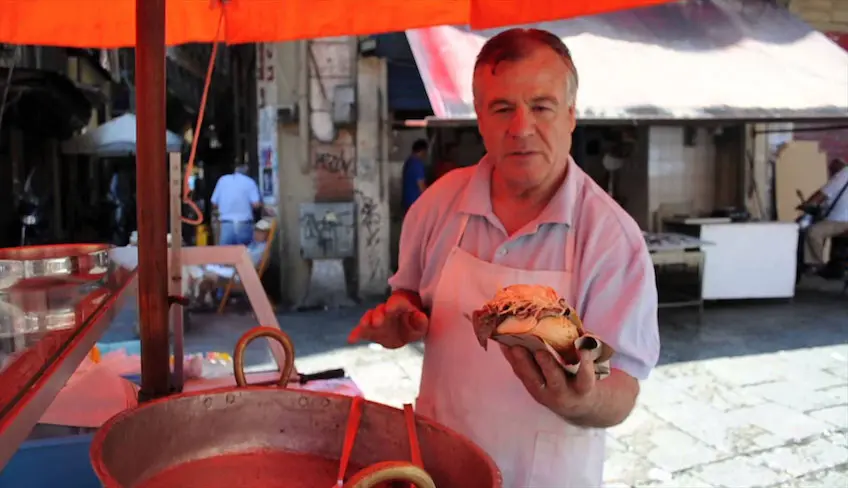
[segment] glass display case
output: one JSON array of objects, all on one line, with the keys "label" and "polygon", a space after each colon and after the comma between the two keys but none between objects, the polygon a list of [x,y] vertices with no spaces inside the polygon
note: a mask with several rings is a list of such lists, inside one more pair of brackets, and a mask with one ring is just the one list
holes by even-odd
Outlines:
[{"label": "glass display case", "polygon": [[105,246],[51,246],[42,248],[36,247],[0,251],[0,365],[0,440],[0,466],[4,465],[30,433],[45,411],[121,309],[135,281],[136,268],[111,258],[113,253]]}]

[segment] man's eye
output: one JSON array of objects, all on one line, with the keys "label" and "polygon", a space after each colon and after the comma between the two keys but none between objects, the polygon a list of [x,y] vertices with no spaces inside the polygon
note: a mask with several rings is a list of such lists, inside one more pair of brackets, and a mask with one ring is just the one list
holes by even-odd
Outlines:
[{"label": "man's eye", "polygon": [[538,112],[546,112],[552,110],[550,107],[544,106],[534,106],[533,109],[533,111]]},{"label": "man's eye", "polygon": [[496,109],[495,108],[495,113],[502,114],[511,112],[511,109],[507,107],[501,107]]}]

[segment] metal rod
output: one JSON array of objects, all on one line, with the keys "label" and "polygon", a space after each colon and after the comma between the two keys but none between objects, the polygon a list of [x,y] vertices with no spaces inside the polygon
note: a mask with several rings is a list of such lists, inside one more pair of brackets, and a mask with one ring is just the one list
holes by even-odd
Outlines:
[{"label": "metal rod", "polygon": [[[169,189],[171,248],[170,247],[169,282],[169,295],[174,297],[183,295],[182,264],[182,183],[183,185],[181,154],[172,152],[169,156],[169,168],[170,180]],[[173,332],[173,354],[174,358],[173,375],[173,386],[175,391],[180,392],[184,384],[184,325],[183,320],[184,308],[182,304],[172,302],[170,310],[170,321]]]},{"label": "metal rod", "polygon": [[139,278],[138,295],[141,348],[142,387],[139,396],[142,401],[166,396],[170,392],[168,288],[168,253],[166,240],[168,223],[168,167],[165,160],[166,149],[165,140],[165,0],[136,1],[136,63],[137,159],[136,163],[138,204],[138,274]]}]

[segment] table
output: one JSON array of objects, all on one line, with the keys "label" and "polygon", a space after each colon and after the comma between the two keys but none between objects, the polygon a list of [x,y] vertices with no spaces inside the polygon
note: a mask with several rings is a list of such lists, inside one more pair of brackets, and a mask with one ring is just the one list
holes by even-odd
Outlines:
[{"label": "table", "polygon": [[687,235],[674,233],[651,233],[643,232],[655,271],[658,296],[658,308],[694,307],[698,309],[698,324],[702,323],[704,307],[703,288],[703,273],[705,256],[701,248],[709,243]]},{"label": "table", "polygon": [[665,222],[664,228],[710,242],[710,246],[704,248],[705,258],[703,273],[703,299],[708,300],[769,299],[783,298],[791,299],[795,293],[799,227],[795,222],[747,222],[686,224],[688,223]]}]

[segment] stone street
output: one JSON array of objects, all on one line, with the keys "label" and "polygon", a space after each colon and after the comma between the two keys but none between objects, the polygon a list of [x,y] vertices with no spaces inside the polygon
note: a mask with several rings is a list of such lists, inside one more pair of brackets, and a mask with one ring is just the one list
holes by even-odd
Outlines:
[{"label": "stone street", "polygon": [[[623,424],[609,430],[605,482],[608,487],[848,487],[848,297],[828,288],[819,292],[800,292],[793,303],[768,302],[708,305],[701,328],[697,326],[695,312],[688,310],[661,310],[662,355],[660,365],[643,385],[637,408]],[[369,399],[397,406],[414,401],[420,376],[423,347],[418,343],[396,350],[386,350],[374,345],[347,346],[346,336],[366,308],[358,308],[280,315],[280,326],[294,338],[298,370],[308,373],[343,366]],[[185,342],[190,350],[231,349],[240,333],[256,323],[244,316],[239,320],[199,315]],[[257,367],[271,359],[265,345],[255,345],[251,362]]]}]

